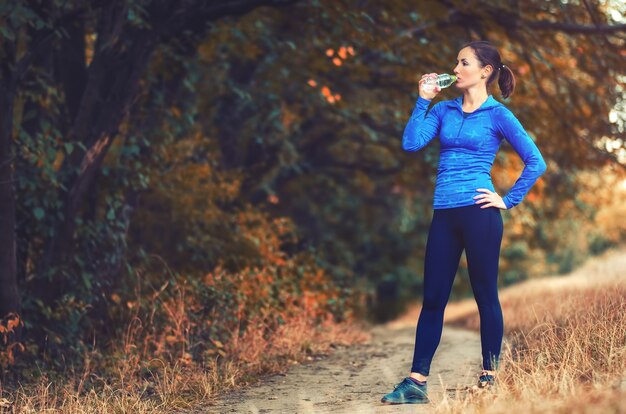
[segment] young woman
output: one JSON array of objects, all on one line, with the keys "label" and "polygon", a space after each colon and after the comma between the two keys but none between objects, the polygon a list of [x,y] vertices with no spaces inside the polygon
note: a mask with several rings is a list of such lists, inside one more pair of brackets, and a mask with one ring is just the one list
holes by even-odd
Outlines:
[{"label": "young woman", "polygon": [[[457,77],[456,87],[464,94],[458,98],[437,103],[427,112],[430,102],[441,89],[426,90],[423,85],[426,78],[437,74],[424,74],[419,82],[419,97],[403,134],[402,145],[405,151],[419,151],[437,136],[440,140],[440,156],[434,193],[433,212],[425,253],[423,302],[417,325],[414,353],[410,376],[405,378],[393,391],[382,398],[382,403],[428,403],[427,382],[431,362],[441,338],[444,313],[462,252],[465,248],[471,286],[479,309],[483,370],[479,377],[478,387],[494,386],[503,334],[503,318],[497,290],[498,263],[503,229],[501,211],[518,205],[547,167],[539,150],[512,112],[488,93],[489,86],[497,79],[503,97],[507,98],[513,93],[515,82],[513,73],[501,60],[499,52],[487,41],[476,41],[466,45],[459,51],[454,72]],[[495,156],[504,138],[508,141],[524,162],[525,168],[506,196],[502,197],[495,192],[490,173]]]}]

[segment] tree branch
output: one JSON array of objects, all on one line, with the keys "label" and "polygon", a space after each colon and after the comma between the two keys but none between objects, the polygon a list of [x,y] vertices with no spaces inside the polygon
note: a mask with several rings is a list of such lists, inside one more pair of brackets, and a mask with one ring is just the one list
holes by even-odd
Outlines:
[{"label": "tree branch", "polygon": [[546,30],[561,31],[574,34],[594,34],[601,33],[622,32],[626,32],[626,24],[610,25],[594,25],[594,26],[564,23],[545,21],[539,21],[529,22],[527,21],[522,23],[531,28],[539,30]]},{"label": "tree branch", "polygon": [[[583,0],[585,6],[593,22],[596,27],[601,27],[600,23],[596,17],[593,10],[592,9],[587,0]],[[608,38],[607,34],[604,31],[602,34],[604,41],[610,49],[616,53],[619,53],[619,50],[612,44]]]},{"label": "tree branch", "polygon": [[172,11],[167,9],[152,10],[151,14],[153,18],[153,22],[157,24],[158,30],[163,40],[179,35],[181,31],[189,30],[202,32],[207,23],[215,21],[223,17],[231,17],[243,15],[250,12],[254,9],[261,6],[276,7],[284,7],[295,3],[301,0],[233,0],[226,2],[211,2],[199,1],[193,7],[187,6]]}]

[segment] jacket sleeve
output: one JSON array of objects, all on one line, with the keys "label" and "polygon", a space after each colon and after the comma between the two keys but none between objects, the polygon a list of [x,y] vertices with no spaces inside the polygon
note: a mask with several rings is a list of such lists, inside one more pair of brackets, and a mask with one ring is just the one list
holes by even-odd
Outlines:
[{"label": "jacket sleeve", "polygon": [[437,104],[427,113],[428,106],[431,100],[427,100],[419,96],[410,118],[404,130],[402,141],[402,148],[406,151],[413,152],[418,151],[427,145],[431,140],[439,135],[441,120],[441,106]]},{"label": "jacket sleeve", "polygon": [[520,176],[503,199],[505,206],[509,209],[520,203],[533,185],[545,171],[547,167],[545,162],[537,146],[525,130],[519,121],[508,108],[503,107],[496,111],[496,127],[501,135],[508,141],[524,162],[525,166]]}]

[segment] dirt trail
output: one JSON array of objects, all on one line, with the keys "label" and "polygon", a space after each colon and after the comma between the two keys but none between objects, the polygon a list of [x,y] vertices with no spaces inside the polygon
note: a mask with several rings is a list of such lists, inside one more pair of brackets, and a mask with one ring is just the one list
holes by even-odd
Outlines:
[{"label": "dirt trail", "polygon": [[466,392],[467,387],[473,385],[481,368],[481,356],[480,337],[477,332],[445,325],[441,341],[433,360],[429,380],[429,390],[430,404],[416,405],[384,405],[379,402],[383,395],[393,390],[393,385],[400,382],[410,371],[415,335],[416,318],[412,323],[399,321],[374,327],[371,332],[371,340],[366,343],[342,348],[321,359],[292,367],[286,375],[278,375],[267,378],[258,386],[233,392],[221,398],[210,410],[217,413],[378,413],[427,412],[446,395],[456,399]]}]

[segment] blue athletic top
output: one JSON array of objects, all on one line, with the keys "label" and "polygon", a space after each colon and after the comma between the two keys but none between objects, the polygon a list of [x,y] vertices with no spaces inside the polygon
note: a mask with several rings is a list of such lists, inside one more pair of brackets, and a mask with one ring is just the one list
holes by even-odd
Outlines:
[{"label": "blue athletic top", "polygon": [[479,188],[485,188],[495,192],[491,178],[491,168],[497,152],[503,139],[507,140],[519,155],[525,166],[520,176],[503,199],[505,206],[509,209],[520,203],[524,197],[540,176],[546,169],[546,163],[534,142],[511,111],[490,94],[485,102],[476,110],[464,116],[462,108],[463,96],[450,100],[438,102],[427,112],[430,101],[419,96],[415,107],[403,133],[402,146],[405,151],[418,151],[427,145],[435,136],[440,138],[440,155],[433,204],[434,209],[451,208],[476,204],[475,196],[484,192],[475,191]]}]

